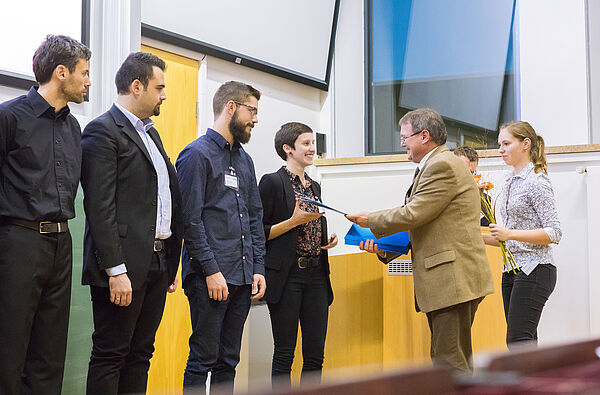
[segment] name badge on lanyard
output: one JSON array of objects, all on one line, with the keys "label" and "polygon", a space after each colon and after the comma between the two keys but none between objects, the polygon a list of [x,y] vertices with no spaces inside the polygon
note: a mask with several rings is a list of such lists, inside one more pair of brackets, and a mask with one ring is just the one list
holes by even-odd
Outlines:
[{"label": "name badge on lanyard", "polygon": [[229,169],[230,173],[225,173],[224,176],[224,185],[229,188],[236,190],[238,190],[238,179],[235,173],[235,169],[234,168],[230,166]]}]

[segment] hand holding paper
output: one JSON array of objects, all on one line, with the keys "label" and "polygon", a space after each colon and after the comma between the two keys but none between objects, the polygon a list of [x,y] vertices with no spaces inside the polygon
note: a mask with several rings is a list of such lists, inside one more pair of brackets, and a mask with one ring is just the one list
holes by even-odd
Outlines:
[{"label": "hand holding paper", "polygon": [[334,211],[343,215],[347,215],[347,214],[339,210],[332,207],[326,205],[321,202],[314,200],[302,195],[297,195],[297,199],[326,209]]},{"label": "hand holding paper", "polygon": [[371,253],[378,253],[379,251],[378,246],[373,239],[368,239],[370,240],[361,241],[359,245],[359,249]]},{"label": "hand holding paper", "polygon": [[369,227],[368,217],[369,217],[370,212],[366,211],[365,211],[355,214],[348,214],[347,213],[346,218],[352,222],[362,227],[367,228]]},{"label": "hand holding paper", "polygon": [[316,219],[317,219],[323,215],[323,213],[317,212],[310,212],[300,209],[300,200],[296,200],[295,208],[293,213],[291,219],[296,226],[304,224]]},{"label": "hand holding paper", "polygon": [[387,251],[400,254],[406,254],[409,250],[410,239],[406,231],[397,233],[377,239],[370,229],[361,227],[355,224],[353,224],[344,238],[345,244],[361,246],[363,250],[371,252],[382,251]]}]

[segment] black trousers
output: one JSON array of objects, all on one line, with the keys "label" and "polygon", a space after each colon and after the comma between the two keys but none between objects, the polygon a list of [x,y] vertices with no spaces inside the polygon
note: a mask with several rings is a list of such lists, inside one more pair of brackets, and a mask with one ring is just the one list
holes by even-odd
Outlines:
[{"label": "black trousers", "polygon": [[164,252],[158,253],[154,252],[151,267],[143,287],[133,291],[131,304],[123,308],[110,302],[109,288],[90,286],[93,310],[94,330],[92,337],[93,344],[87,379],[87,394],[107,395],[133,393],[145,393],[147,385],[148,371],[154,348],[155,335],[160,323],[164,308],[169,279],[164,263]]},{"label": "black trousers", "polygon": [[215,390],[219,393],[233,393],[235,370],[240,358],[240,352],[243,330],[250,308],[251,285],[245,285],[237,286],[228,284],[229,295],[226,301],[217,301],[209,298],[206,277],[191,273],[185,280],[184,289],[190,305],[191,323],[193,332],[189,340],[190,350],[184,375],[183,387],[185,393],[204,394],[208,372],[211,372],[211,391]]},{"label": "black trousers", "polygon": [[272,363],[272,379],[275,386],[290,387],[290,374],[295,352],[299,321],[301,325],[303,365],[301,382],[316,380],[320,381],[324,355],[324,349],[328,320],[328,296],[327,275],[322,266],[302,269],[295,265],[291,268],[279,302],[268,304],[274,341],[274,351]]},{"label": "black trousers", "polygon": [[509,348],[516,343],[523,342],[532,342],[537,343],[537,330],[544,305],[555,288],[557,277],[556,266],[549,264],[540,264],[528,275],[520,271],[503,273],[502,280],[502,292],[504,309],[507,325],[507,332],[506,341]]},{"label": "black trousers", "polygon": [[67,340],[71,287],[72,243],[69,232],[57,234],[44,234],[15,225],[0,225],[0,325],[0,394],[6,395],[21,394],[61,394]]}]

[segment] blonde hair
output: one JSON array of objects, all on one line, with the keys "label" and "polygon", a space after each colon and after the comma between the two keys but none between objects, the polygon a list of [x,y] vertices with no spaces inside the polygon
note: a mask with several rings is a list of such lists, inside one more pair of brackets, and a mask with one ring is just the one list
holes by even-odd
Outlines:
[{"label": "blonde hair", "polygon": [[527,137],[531,142],[530,155],[530,159],[534,166],[535,173],[543,172],[547,175],[547,164],[546,160],[544,139],[540,135],[536,133],[532,126],[528,122],[522,121],[514,121],[503,124],[500,129],[505,129],[514,137],[522,141]]}]

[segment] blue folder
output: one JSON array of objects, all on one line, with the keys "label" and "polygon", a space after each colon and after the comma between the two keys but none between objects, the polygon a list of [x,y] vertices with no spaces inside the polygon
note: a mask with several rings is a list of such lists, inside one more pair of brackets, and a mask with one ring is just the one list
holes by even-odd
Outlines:
[{"label": "blue folder", "polygon": [[408,233],[405,231],[394,234],[377,239],[369,228],[364,228],[352,223],[351,227],[344,238],[345,244],[350,245],[359,245],[361,241],[373,239],[378,246],[379,250],[392,252],[404,255],[408,253],[410,241]]}]

